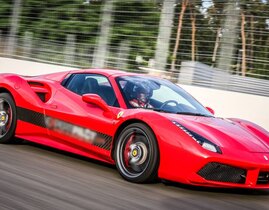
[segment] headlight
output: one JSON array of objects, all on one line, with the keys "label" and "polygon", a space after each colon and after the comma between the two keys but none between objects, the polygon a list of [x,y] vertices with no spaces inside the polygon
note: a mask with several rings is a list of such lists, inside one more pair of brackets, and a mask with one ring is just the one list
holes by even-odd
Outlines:
[{"label": "headlight", "polygon": [[172,121],[172,123],[182,130],[191,137],[199,144],[205,149],[210,151],[213,152],[217,153],[222,154],[222,152],[220,148],[215,144],[198,134],[188,129],[179,123],[175,121]]}]

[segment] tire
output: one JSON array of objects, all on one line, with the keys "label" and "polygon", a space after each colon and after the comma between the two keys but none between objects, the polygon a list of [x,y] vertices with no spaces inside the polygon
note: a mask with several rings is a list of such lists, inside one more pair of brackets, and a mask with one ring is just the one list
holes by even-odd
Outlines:
[{"label": "tire", "polygon": [[146,183],[155,181],[157,179],[157,175],[159,164],[159,151],[157,143],[155,136],[150,128],[144,124],[140,123],[131,124],[124,129],[119,136],[117,141],[114,155],[117,168],[122,177],[128,181],[136,183]]},{"label": "tire", "polygon": [[0,143],[4,144],[5,143],[18,143],[18,139],[17,139],[14,137],[16,126],[17,119],[15,102],[14,101],[11,95],[7,93],[0,93]]}]

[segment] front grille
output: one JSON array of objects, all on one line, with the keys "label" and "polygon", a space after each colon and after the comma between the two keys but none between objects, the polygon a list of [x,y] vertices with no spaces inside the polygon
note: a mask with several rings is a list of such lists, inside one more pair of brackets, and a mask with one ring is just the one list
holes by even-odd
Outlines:
[{"label": "front grille", "polygon": [[260,172],[257,180],[257,184],[269,184],[269,172]]},{"label": "front grille", "polygon": [[206,165],[200,170],[196,173],[205,179],[207,180],[214,181],[222,182],[237,183],[244,184],[246,180],[246,170],[239,168],[223,164],[215,162],[211,162]]}]

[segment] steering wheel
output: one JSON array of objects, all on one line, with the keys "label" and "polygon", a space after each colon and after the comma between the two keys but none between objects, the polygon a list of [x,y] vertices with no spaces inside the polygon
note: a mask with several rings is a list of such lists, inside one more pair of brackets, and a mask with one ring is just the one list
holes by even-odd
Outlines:
[{"label": "steering wheel", "polygon": [[160,109],[164,108],[166,106],[171,103],[174,103],[177,107],[179,105],[177,101],[173,100],[169,100],[165,102],[161,105]]}]

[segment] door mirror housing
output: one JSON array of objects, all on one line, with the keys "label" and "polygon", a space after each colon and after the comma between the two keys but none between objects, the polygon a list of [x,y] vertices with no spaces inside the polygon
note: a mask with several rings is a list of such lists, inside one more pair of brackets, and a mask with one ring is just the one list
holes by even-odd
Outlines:
[{"label": "door mirror housing", "polygon": [[99,95],[95,94],[84,94],[82,97],[82,99],[85,103],[92,104],[97,106],[106,112],[110,112],[111,111],[108,105],[107,104]]},{"label": "door mirror housing", "polygon": [[215,111],[211,108],[210,107],[206,107],[206,108],[211,114],[215,115]]}]

